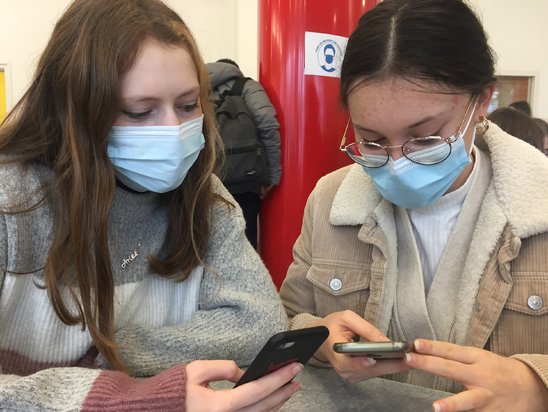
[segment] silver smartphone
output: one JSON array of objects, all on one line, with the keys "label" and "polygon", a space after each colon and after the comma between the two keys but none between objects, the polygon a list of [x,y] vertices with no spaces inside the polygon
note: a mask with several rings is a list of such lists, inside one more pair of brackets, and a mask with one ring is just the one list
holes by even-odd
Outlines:
[{"label": "silver smartphone", "polygon": [[405,353],[413,350],[413,346],[411,342],[399,341],[388,341],[386,342],[353,342],[335,343],[333,346],[333,350],[338,353],[346,354],[352,356],[367,356],[374,359],[392,359],[403,358]]}]

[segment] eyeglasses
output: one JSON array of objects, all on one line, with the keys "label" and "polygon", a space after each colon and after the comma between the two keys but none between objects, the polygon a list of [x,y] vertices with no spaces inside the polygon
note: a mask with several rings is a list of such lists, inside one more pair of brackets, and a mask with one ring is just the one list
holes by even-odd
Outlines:
[{"label": "eyeglasses", "polygon": [[[346,136],[350,123],[350,118],[347,122],[340,146],[340,150],[346,152],[349,157],[355,162],[363,166],[373,168],[378,168],[384,166],[389,160],[390,152],[394,149],[401,148],[403,155],[412,162],[424,165],[431,165],[440,163],[447,159],[451,153],[452,149],[452,145],[457,139],[462,137],[466,129],[465,122],[475,99],[473,97],[468,105],[460,125],[455,134],[447,138],[437,136],[419,137],[410,139],[402,145],[383,145],[373,142],[364,141],[352,143],[345,146]],[[470,120],[466,123],[466,127]]]}]

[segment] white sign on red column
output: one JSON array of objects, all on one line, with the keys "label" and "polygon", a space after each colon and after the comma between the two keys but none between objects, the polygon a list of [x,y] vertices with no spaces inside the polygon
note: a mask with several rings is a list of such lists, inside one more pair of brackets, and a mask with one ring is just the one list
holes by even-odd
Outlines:
[{"label": "white sign on red column", "polygon": [[340,73],[345,49],[348,41],[347,37],[330,34],[314,32],[305,32],[305,64],[304,75],[314,75],[332,77],[340,77]]}]

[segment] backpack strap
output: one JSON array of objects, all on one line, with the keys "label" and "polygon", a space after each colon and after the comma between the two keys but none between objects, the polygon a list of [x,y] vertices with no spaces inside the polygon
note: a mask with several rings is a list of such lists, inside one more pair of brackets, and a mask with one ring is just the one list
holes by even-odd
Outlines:
[{"label": "backpack strap", "polygon": [[230,93],[231,95],[240,96],[242,95],[243,88],[245,83],[251,78],[247,77],[243,77],[235,80]]}]

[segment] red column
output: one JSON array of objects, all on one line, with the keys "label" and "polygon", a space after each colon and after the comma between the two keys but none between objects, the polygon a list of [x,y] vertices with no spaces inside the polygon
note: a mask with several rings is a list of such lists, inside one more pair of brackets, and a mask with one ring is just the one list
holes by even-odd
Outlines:
[{"label": "red column", "polygon": [[306,200],[320,177],[351,162],[345,154],[339,151],[339,145],[348,117],[339,104],[339,78],[304,74],[305,62],[305,32],[315,32],[348,37],[362,14],[376,5],[378,0],[259,0],[259,79],[276,108],[281,126],[282,179],[280,184],[267,199],[262,202],[260,217],[260,241],[261,255],[277,286],[281,285],[292,259],[292,247],[300,232]]}]

